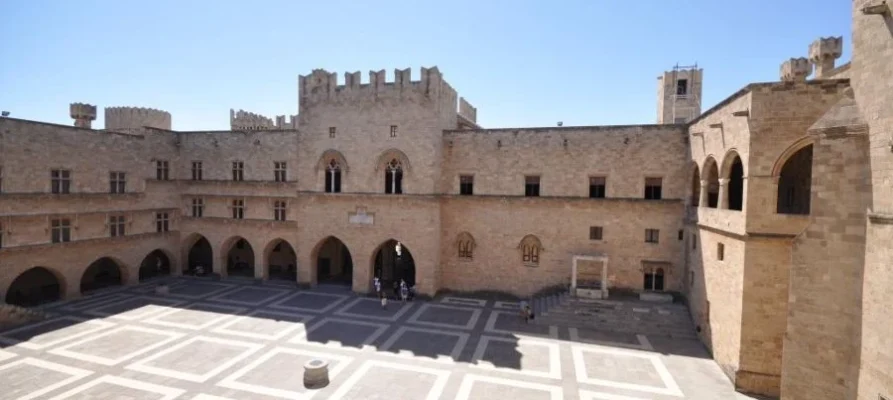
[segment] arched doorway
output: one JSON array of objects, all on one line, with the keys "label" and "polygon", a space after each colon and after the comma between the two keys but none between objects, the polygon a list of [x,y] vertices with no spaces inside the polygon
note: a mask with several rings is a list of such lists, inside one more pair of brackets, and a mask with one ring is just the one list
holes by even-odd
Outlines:
[{"label": "arched doorway", "polygon": [[193,270],[200,265],[209,274],[213,269],[213,254],[211,246],[208,240],[199,234],[199,237],[190,248],[187,259],[188,261],[185,267],[189,270]]},{"label": "arched doorway", "polygon": [[297,280],[296,264],[297,264],[296,254],[292,246],[284,240],[280,239],[276,239],[269,245],[270,249],[267,255],[268,275],[269,279],[287,280],[294,282]]},{"label": "arched doorway", "polygon": [[352,257],[347,247],[342,241],[335,237],[328,237],[318,246],[316,261],[316,273],[318,283],[331,283],[352,284],[353,266]]},{"label": "arched doorway", "polygon": [[124,278],[121,267],[114,259],[107,257],[103,257],[93,262],[85,271],[82,275],[80,289],[82,293],[86,293],[92,291],[113,286],[117,286],[124,283]]},{"label": "arched doorway", "polygon": [[17,277],[12,283],[7,291],[5,302],[9,304],[25,307],[30,307],[59,300],[63,294],[63,286],[61,281],[53,272],[46,268],[38,266],[28,269]]},{"label": "arched doorway", "polygon": [[252,247],[246,239],[238,237],[230,241],[232,244],[227,254],[227,275],[231,276],[254,277],[254,252]]},{"label": "arched doorway", "polygon": [[715,160],[711,156],[705,164],[704,176],[702,177],[707,180],[707,207],[712,208],[717,208],[719,201],[719,177],[718,168]]},{"label": "arched doorway", "polygon": [[373,276],[381,278],[382,288],[393,289],[395,283],[399,283],[401,279],[405,281],[408,286],[414,286],[416,282],[414,259],[408,248],[400,242],[390,239],[380,246],[375,255],[373,269]]},{"label": "arched doorway", "polygon": [[794,153],[784,164],[779,175],[778,184],[777,213],[782,214],[797,214],[808,215],[810,212],[810,206],[813,145],[808,145]]},{"label": "arched doorway", "polygon": [[156,249],[146,256],[141,263],[139,271],[139,282],[159,276],[166,276],[170,275],[171,269],[171,262],[169,257],[160,249]]}]

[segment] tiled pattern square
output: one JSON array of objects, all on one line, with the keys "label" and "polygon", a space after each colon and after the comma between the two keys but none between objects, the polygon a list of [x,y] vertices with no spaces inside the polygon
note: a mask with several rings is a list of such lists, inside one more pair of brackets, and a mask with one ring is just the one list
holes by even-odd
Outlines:
[{"label": "tiled pattern square", "polygon": [[27,358],[0,365],[0,400],[30,400],[93,374],[91,371],[32,358]]},{"label": "tiled pattern square", "polygon": [[348,298],[346,296],[324,293],[317,293],[313,292],[299,291],[273,303],[269,307],[280,310],[304,312],[325,313],[335,308]]},{"label": "tiled pattern square", "polygon": [[[331,397],[332,400],[350,399],[363,400],[369,399],[370,395],[367,388],[400,388],[397,398],[435,400],[439,398],[443,391],[451,372],[445,370],[394,363],[371,360],[366,362],[345,381]],[[412,382],[411,389],[406,383]]]},{"label": "tiled pattern square", "polygon": [[202,336],[197,336],[137,362],[127,366],[127,369],[196,382],[204,382],[260,349],[264,345]]},{"label": "tiled pattern square", "polygon": [[163,311],[169,310],[184,303],[183,301],[145,296],[139,296],[114,301],[109,303],[103,302],[84,312],[87,314],[102,317],[109,317],[131,321],[140,320]]},{"label": "tiled pattern square", "polygon": [[290,293],[289,290],[265,287],[245,286],[234,290],[225,292],[210,298],[207,300],[218,302],[241,305],[256,306],[269,302]]},{"label": "tiled pattern square", "polygon": [[481,315],[481,310],[477,309],[442,305],[428,304],[423,304],[407,321],[408,323],[439,328],[470,330],[474,329]]},{"label": "tiled pattern square", "polygon": [[417,357],[425,357],[441,362],[452,363],[459,358],[469,338],[468,333],[410,327],[402,326],[384,343],[379,348],[380,352],[393,352],[397,355],[408,358]]},{"label": "tiled pattern square", "polygon": [[329,364],[329,377],[331,381],[337,378],[348,365],[353,358],[328,353],[281,347],[277,347],[263,355],[241,369],[220,381],[217,386],[265,395],[294,399],[309,399],[315,392],[305,388],[303,384],[303,366],[305,362],[314,359],[326,360]]},{"label": "tiled pattern square", "polygon": [[683,393],[657,354],[653,353],[618,349],[596,346],[573,346],[572,350],[575,373],[578,381],[587,384],[673,396],[682,397]]},{"label": "tiled pattern square", "polygon": [[496,369],[500,371],[554,379],[561,379],[560,353],[558,343],[528,338],[504,338],[482,335],[472,357],[472,365],[484,368]]},{"label": "tiled pattern square", "polygon": [[380,300],[371,298],[357,298],[335,312],[335,315],[346,317],[369,319],[390,322],[396,321],[413,307],[413,303],[405,303],[397,301],[389,302],[386,308],[382,308]]},{"label": "tiled pattern square", "polygon": [[563,400],[563,389],[558,386],[479,375],[467,374],[464,378],[458,390],[456,400],[489,400],[495,398],[494,393],[499,393],[498,397],[503,399],[544,400]]},{"label": "tiled pattern square", "polygon": [[134,326],[126,326],[120,328],[94,335],[49,351],[49,353],[84,361],[106,365],[115,365],[168,344],[184,336],[180,333]]},{"label": "tiled pattern square", "polygon": [[251,312],[246,315],[236,317],[213,329],[212,332],[264,340],[277,340],[286,336],[299,330],[304,330],[308,321],[315,317],[312,315],[288,313],[272,311],[257,310]]},{"label": "tiled pattern square", "polygon": [[82,318],[70,316],[57,317],[3,332],[0,336],[0,343],[12,345],[33,350],[37,350],[52,346],[106,329],[114,327],[115,323],[99,320],[89,320]]},{"label": "tiled pattern square", "polygon": [[206,328],[227,319],[244,312],[245,308],[232,306],[208,304],[201,303],[189,305],[188,307],[169,310],[145,321],[150,324],[185,329],[197,330]]},{"label": "tiled pattern square", "polygon": [[138,399],[171,400],[176,398],[186,391],[184,390],[115,376],[105,375],[95,380],[79,386],[52,398],[49,400],[80,399]]},{"label": "tiled pattern square", "polygon": [[386,331],[389,325],[386,324],[337,318],[325,318],[308,327],[305,331],[289,341],[293,343],[303,343],[348,349],[360,350],[366,347]]}]

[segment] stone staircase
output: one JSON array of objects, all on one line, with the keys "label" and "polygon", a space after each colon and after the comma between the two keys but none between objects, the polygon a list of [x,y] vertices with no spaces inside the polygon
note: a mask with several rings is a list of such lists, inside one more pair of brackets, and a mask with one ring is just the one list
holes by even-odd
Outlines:
[{"label": "stone staircase", "polygon": [[618,300],[601,300],[572,297],[566,291],[534,298],[532,302],[535,315],[534,323],[584,329],[647,335],[648,336],[666,336],[683,339],[698,339],[686,306],[678,303],[658,303],[643,301],[634,298]]}]

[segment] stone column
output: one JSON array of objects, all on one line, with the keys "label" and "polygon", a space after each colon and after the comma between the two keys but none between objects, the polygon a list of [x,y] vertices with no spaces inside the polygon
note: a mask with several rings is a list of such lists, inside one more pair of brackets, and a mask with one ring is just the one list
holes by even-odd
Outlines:
[{"label": "stone column", "polygon": [[708,207],[708,196],[709,180],[701,180],[700,182],[701,187],[699,201],[698,207]]},{"label": "stone column", "polygon": [[601,284],[602,298],[605,299],[608,297],[608,287],[607,289],[608,281],[608,276],[607,272],[608,266],[608,260],[606,256],[603,260],[602,273],[602,282]]},{"label": "stone column", "polygon": [[254,254],[255,258],[254,263],[254,278],[257,280],[267,280],[267,270],[268,272],[267,260],[264,259],[264,249],[260,249],[260,251],[255,251]]},{"label": "stone column", "polygon": [[572,260],[572,268],[571,285],[570,289],[571,295],[575,295],[577,286],[577,271],[578,259],[575,255]]},{"label": "stone column", "polygon": [[718,209],[729,209],[728,189],[728,185],[729,179],[726,178],[718,179],[719,183],[719,192],[718,194],[719,200]]}]

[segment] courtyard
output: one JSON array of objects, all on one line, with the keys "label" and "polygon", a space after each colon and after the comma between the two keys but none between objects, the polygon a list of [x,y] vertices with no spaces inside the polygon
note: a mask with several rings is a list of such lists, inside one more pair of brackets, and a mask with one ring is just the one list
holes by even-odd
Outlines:
[{"label": "courtyard", "polygon": [[[384,311],[376,299],[358,296],[343,286],[321,286],[312,290],[298,290],[292,285],[236,280],[164,278],[137,285],[104,289],[80,299],[42,306],[49,319],[0,331],[0,399],[458,399],[604,399],[613,400],[670,399],[750,399],[736,392],[700,342],[663,337],[580,330],[523,323],[517,316],[515,303],[491,299],[451,296],[403,304],[392,301]],[[310,359],[328,360],[331,383],[321,390],[308,390],[303,387],[303,364]],[[155,295],[155,287],[161,282],[169,284],[168,295]]]}]

